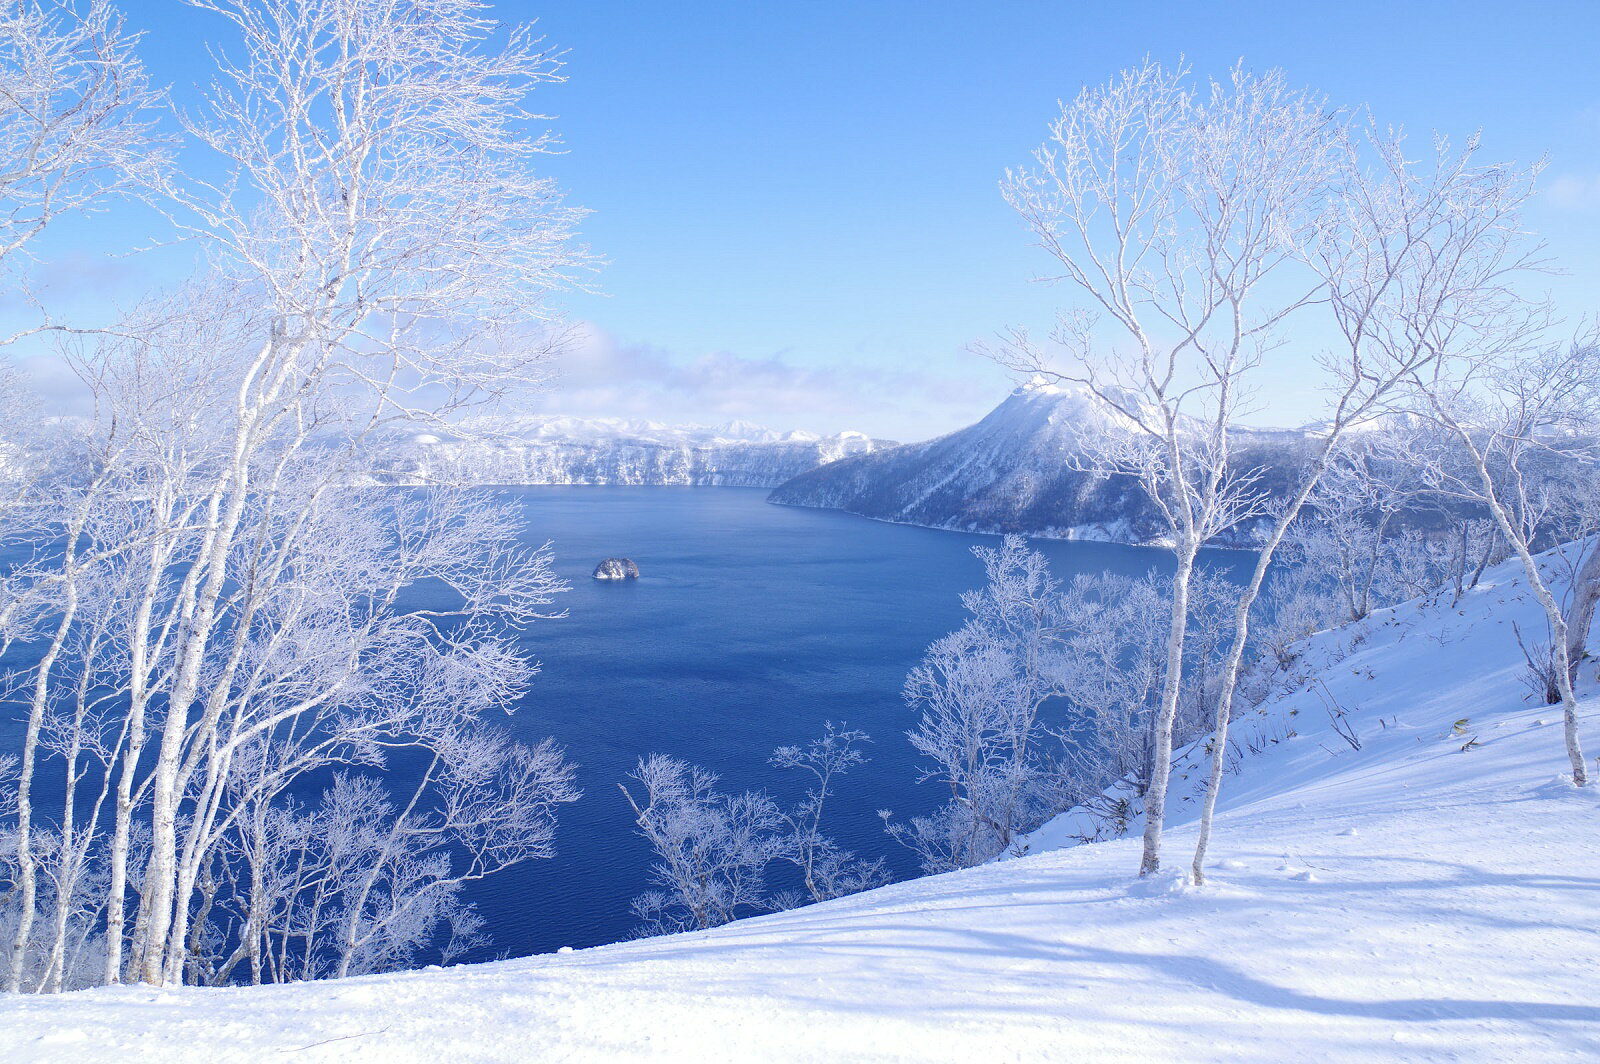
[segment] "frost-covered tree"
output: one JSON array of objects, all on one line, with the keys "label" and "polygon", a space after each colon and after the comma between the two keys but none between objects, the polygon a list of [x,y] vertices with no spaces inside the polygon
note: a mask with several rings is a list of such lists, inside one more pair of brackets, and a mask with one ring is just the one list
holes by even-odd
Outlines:
[{"label": "frost-covered tree", "polygon": [[[184,814],[177,833],[176,920],[169,947],[184,959],[184,978],[205,979],[208,953],[229,943],[230,933],[207,921],[214,899],[234,895],[221,854],[240,850],[237,837],[276,803],[290,801],[301,780],[335,765],[378,769],[428,750],[442,770],[422,772],[414,802],[452,804],[452,816],[428,828],[434,878],[465,882],[546,852],[542,844],[480,852],[471,837],[485,825],[509,832],[528,817],[529,830],[548,831],[548,810],[570,798],[570,782],[542,767],[561,760],[551,750],[508,751],[478,778],[533,788],[508,806],[489,790],[467,788],[466,769],[486,755],[463,756],[485,741],[476,719],[508,707],[525,688],[531,667],[505,643],[505,629],[534,617],[559,585],[548,573],[548,552],[523,548],[519,515],[485,496],[451,489],[405,494],[353,486],[357,465],[325,455],[281,460],[285,476],[273,493],[253,500],[240,526],[248,532],[234,560],[239,580],[218,601],[224,624],[207,665],[202,714],[192,723],[178,763]],[[182,612],[182,575],[199,533],[156,534],[176,490],[141,466],[120,467],[114,484],[131,495],[119,506],[101,506],[77,539],[77,552],[112,556],[65,581],[73,622],[51,640],[60,647],[49,674],[36,665],[18,678],[42,708],[41,763],[66,771],[67,794],[55,833],[66,832],[86,797],[105,814],[85,817],[81,828],[110,873],[103,902],[80,896],[75,904],[105,908],[108,931],[120,905],[140,906],[151,883],[133,864],[144,850],[149,735],[163,721],[162,684],[171,671],[171,633]],[[368,894],[393,891],[392,877],[414,865],[396,861],[373,866],[379,878]],[[408,589],[432,584],[424,611],[404,603]],[[321,964],[327,942],[306,943]],[[61,576],[59,566],[45,565],[40,580]],[[92,762],[92,771],[74,770],[74,757]],[[183,434],[162,432],[163,441],[182,441]]]},{"label": "frost-covered tree", "polygon": [[[178,822],[191,714],[211,719],[201,700],[208,661],[226,631],[219,605],[244,538],[246,510],[278,474],[274,450],[298,451],[314,429],[358,436],[393,420],[432,417],[521,385],[538,374],[543,346],[513,332],[549,319],[545,298],[574,260],[568,239],[574,215],[532,165],[548,141],[526,135],[523,102],[534,87],[555,76],[555,61],[524,26],[502,32],[482,4],[449,0],[314,2],[288,0],[196,0],[195,7],[221,17],[235,39],[219,49],[219,73],[203,108],[183,121],[187,135],[223,163],[226,179],[201,183],[174,174],[162,187],[178,229],[200,242],[252,311],[241,319],[237,362],[221,371],[230,415],[222,427],[219,461],[202,468],[190,497],[201,497],[207,526],[185,580],[151,782],[151,850],[135,935],[139,976],[152,983],[177,978],[181,922]],[[478,601],[491,601],[499,590],[484,586]]]},{"label": "frost-covered tree", "polygon": [[812,901],[822,901],[854,893],[887,883],[888,874],[881,859],[867,861],[844,849],[823,832],[823,819],[827,801],[833,794],[834,781],[869,760],[860,747],[871,741],[865,732],[827,723],[823,735],[801,746],[786,746],[776,749],[768,762],[774,768],[798,771],[811,777],[804,797],[791,811],[779,811],[784,826],[775,852],[780,859],[793,865],[800,872],[807,897]]},{"label": "frost-covered tree", "polygon": [[1018,536],[1007,536],[1001,548],[974,548],[988,579],[983,589],[962,595],[969,617],[963,627],[935,642],[907,678],[903,694],[909,707],[920,713],[918,724],[907,736],[927,761],[922,780],[936,780],[950,792],[948,802],[935,813],[890,826],[891,834],[917,852],[928,871],[972,866],[1005,851],[1017,834],[1030,830],[1054,809],[1055,764],[1046,745],[1052,737],[1039,713],[1046,702],[1064,693],[1062,598],[1045,560]]},{"label": "frost-covered tree", "polygon": [[1427,490],[1413,464],[1404,457],[1412,433],[1387,433],[1335,455],[1307,500],[1308,513],[1290,526],[1286,539],[1298,548],[1297,563],[1310,568],[1333,586],[1344,607],[1346,621],[1362,620],[1374,610],[1405,597],[1403,591],[1420,583],[1435,584],[1425,560],[1427,539],[1405,521],[1426,507]]},{"label": "frost-covered tree", "polygon": [[1404,138],[1369,121],[1362,135],[1344,134],[1306,257],[1342,341],[1321,358],[1328,404],[1321,438],[1289,497],[1275,506],[1274,518],[1258,550],[1256,566],[1236,602],[1232,643],[1224,662],[1212,731],[1210,764],[1191,874],[1196,883],[1204,881],[1204,863],[1226,765],[1228,728],[1235,690],[1246,663],[1252,612],[1278,548],[1352,431],[1409,404],[1404,396],[1413,380],[1431,373],[1453,352],[1472,345],[1474,336],[1519,311],[1520,303],[1508,286],[1533,265],[1518,236],[1518,210],[1532,192],[1529,173],[1478,161],[1476,140],[1457,151],[1436,137],[1431,157],[1418,161],[1406,155]]},{"label": "frost-covered tree", "polygon": [[[163,163],[151,116],[160,96],[151,89],[136,51],[137,35],[129,31],[114,6],[104,0],[20,0],[0,10],[0,280],[11,293],[28,297],[24,265],[32,243],[61,217],[101,210],[112,197],[140,190]],[[63,492],[61,467],[75,458],[71,442],[39,422],[36,405],[15,368],[0,360],[0,538],[30,535],[49,525],[56,497]],[[31,745],[40,740],[42,720],[30,711],[27,740],[17,767],[15,888],[22,900],[11,942],[30,938],[37,882],[28,791],[35,768]],[[0,575],[0,655],[17,640],[37,637],[53,596],[24,576]],[[42,332],[76,332],[45,317],[0,340],[0,348]]]},{"label": "frost-covered tree", "polygon": [[[1412,377],[1424,415],[1443,430],[1449,445],[1417,458],[1439,492],[1484,506],[1511,552],[1518,557],[1528,586],[1543,609],[1550,639],[1542,651],[1555,698],[1563,706],[1563,738],[1575,785],[1588,783],[1578,723],[1569,614],[1552,586],[1552,578],[1534,557],[1545,537],[1562,539],[1559,529],[1571,535],[1570,517],[1588,510],[1587,500],[1572,495],[1576,465],[1595,461],[1594,442],[1600,429],[1600,347],[1590,338],[1560,346],[1543,346],[1535,322],[1523,314],[1509,313],[1476,329],[1468,342],[1451,347],[1435,372]],[[1539,668],[1539,656],[1530,656],[1530,665]]]},{"label": "frost-covered tree", "polygon": [[[17,0],[0,10],[0,208],[0,270],[16,271],[20,254],[58,218],[99,209],[110,196],[136,190],[155,173],[161,159],[152,131],[151,112],[157,101],[135,49],[138,39],[108,0]],[[5,339],[2,344],[55,326],[47,320]],[[14,284],[20,275],[14,273],[6,281]]]},{"label": "frost-covered tree", "polygon": [[1124,782],[1134,797],[1142,800],[1153,776],[1153,725],[1159,702],[1170,611],[1161,580],[1153,576],[1138,579],[1108,574],[1078,575],[1067,590],[1063,611],[1065,618],[1066,680],[1063,693],[1076,718],[1065,734],[1065,768],[1070,780],[1070,802],[1095,808],[1107,789]]},{"label": "frost-covered tree", "polygon": [[1283,321],[1315,300],[1322,283],[1304,266],[1335,166],[1342,122],[1319,99],[1291,88],[1280,71],[1258,76],[1238,67],[1224,81],[1195,85],[1187,72],[1148,61],[1102,86],[1085,89],[1062,109],[1032,167],[1008,173],[1002,192],[1082,302],[1062,320],[1054,338],[1067,351],[1067,369],[1019,333],[998,357],[1018,369],[1086,386],[1112,414],[1106,436],[1081,442],[1086,462],[1099,473],[1135,477],[1162,517],[1175,560],[1162,691],[1155,726],[1154,772],[1147,795],[1142,875],[1159,869],[1173,730],[1179,707],[1190,589],[1197,556],[1206,543],[1267,513],[1258,470],[1237,465],[1231,428],[1248,406],[1251,374],[1274,348]]},{"label": "frost-covered tree", "polygon": [[649,841],[657,859],[649,875],[658,888],[636,898],[633,909],[642,922],[641,934],[650,935],[717,926],[771,907],[764,869],[775,855],[776,833],[783,823],[777,806],[767,795],[755,792],[732,795],[717,791],[718,776],[663,754],[642,758],[631,776],[641,792],[636,795],[627,784],[620,785],[642,835]]},{"label": "frost-covered tree", "polygon": [[[273,934],[267,902],[240,925],[220,923],[237,895],[226,862],[287,845],[295,781],[338,766],[379,769],[406,751],[438,766],[406,800],[335,805],[383,812],[389,846],[366,864],[372,882],[321,913],[302,946],[321,959],[251,965],[263,973],[357,970],[394,962],[430,923],[420,915],[455,885],[546,852],[549,810],[573,795],[556,753],[543,746],[456,757],[489,741],[477,721],[516,702],[535,667],[516,650],[509,631],[542,615],[558,590],[547,550],[523,547],[520,514],[490,497],[449,487],[403,493],[366,486],[366,445],[389,426],[435,420],[537,382],[552,341],[550,294],[581,259],[569,240],[575,215],[534,167],[549,140],[526,132],[528,92],[557,75],[554,60],[525,28],[499,26],[481,4],[459,0],[203,0],[194,5],[230,29],[205,105],[181,119],[194,147],[222,167],[215,182],[162,172],[154,190],[183,236],[206,250],[210,273],[184,290],[155,300],[72,358],[98,413],[71,444],[80,459],[52,493],[53,516],[8,586],[34,608],[40,654],[13,683],[29,727],[12,796],[17,843],[8,962],[13,988],[34,968],[40,863],[32,840],[58,832],[33,805],[33,772],[54,753],[45,743],[87,688],[94,702],[67,748],[105,761],[82,785],[108,788],[101,819],[81,824],[102,856],[104,981],[215,978],[247,925],[257,937]],[[102,616],[121,633],[115,641],[92,638]],[[330,935],[343,943],[337,964],[326,968]]]},{"label": "frost-covered tree", "polygon": [[[746,915],[824,901],[879,886],[889,880],[882,861],[861,858],[840,846],[823,828],[825,810],[838,779],[867,761],[861,746],[871,741],[864,732],[828,723],[821,737],[803,744],[778,747],[767,762],[775,769],[805,773],[811,779],[801,800],[787,809],[764,792],[727,793],[719,790],[716,774],[659,753],[640,759],[629,783],[619,784],[641,835],[649,842],[656,859],[648,874],[656,888],[636,897],[632,909],[640,919],[639,935],[652,935],[717,926]],[[774,891],[768,873],[773,864],[790,866],[798,874],[801,889]]]},{"label": "frost-covered tree", "polygon": [[[1033,168],[1009,175],[1004,193],[1083,301],[1054,335],[1072,365],[1063,371],[1021,333],[998,356],[1013,367],[1081,383],[1111,412],[1111,442],[1088,440],[1083,447],[1090,468],[1136,477],[1165,517],[1177,561],[1153,785],[1148,796],[1143,873],[1158,868],[1170,742],[1182,694],[1187,601],[1197,551],[1221,531],[1249,526],[1259,540],[1258,566],[1234,600],[1233,636],[1214,685],[1212,762],[1193,874],[1198,881],[1223,773],[1228,715],[1250,643],[1250,617],[1275,553],[1352,428],[1370,423],[1397,406],[1402,383],[1425,371],[1479,323],[1504,312],[1510,280],[1532,264],[1517,242],[1516,211],[1529,193],[1528,174],[1476,162],[1476,142],[1457,152],[1437,141],[1429,158],[1413,160],[1399,135],[1328,109],[1320,100],[1289,88],[1279,71],[1258,77],[1238,68],[1226,82],[1191,88],[1187,73],[1147,62],[1105,87],[1086,90],[1063,110]],[[1312,308],[1330,314],[1339,342],[1321,359],[1328,414],[1289,483],[1269,498],[1257,469],[1232,445],[1231,424],[1246,412],[1258,369],[1280,356],[1284,323]]]}]

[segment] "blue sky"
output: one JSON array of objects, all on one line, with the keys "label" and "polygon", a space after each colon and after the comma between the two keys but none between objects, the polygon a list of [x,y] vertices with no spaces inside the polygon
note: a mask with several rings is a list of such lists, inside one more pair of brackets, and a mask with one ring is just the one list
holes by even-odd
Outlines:
[{"label": "blue sky", "polygon": [[[538,94],[569,150],[548,164],[574,201],[593,210],[584,235],[609,264],[597,278],[601,293],[569,298],[570,314],[593,325],[594,340],[571,358],[566,383],[545,400],[550,411],[715,422],[743,418],[781,427],[856,428],[904,439],[950,430],[980,415],[1005,395],[1008,379],[965,349],[1010,324],[1046,325],[1062,292],[1029,282],[1048,267],[999,198],[995,184],[1006,166],[1025,162],[1059,100],[1147,55],[1167,61],[1186,55],[1200,73],[1220,73],[1240,57],[1256,69],[1277,66],[1337,104],[1372,106],[1382,121],[1462,137],[1481,127],[1488,156],[1526,162],[1547,157],[1545,190],[1527,218],[1568,274],[1547,279],[1559,307],[1571,317],[1600,312],[1600,3],[1288,3],[856,2],[771,3],[500,0],[505,19],[536,19],[550,42],[566,50],[568,81]],[[201,43],[217,20],[168,0],[134,0],[128,17],[149,30],[145,52],[156,77],[182,87],[205,75]],[[1294,366],[1267,383],[1263,420],[1284,423],[1315,416],[1315,400],[1297,390]],[[118,260],[104,289],[120,298],[176,268],[167,260]],[[128,232],[126,225],[74,230],[71,239]]]}]

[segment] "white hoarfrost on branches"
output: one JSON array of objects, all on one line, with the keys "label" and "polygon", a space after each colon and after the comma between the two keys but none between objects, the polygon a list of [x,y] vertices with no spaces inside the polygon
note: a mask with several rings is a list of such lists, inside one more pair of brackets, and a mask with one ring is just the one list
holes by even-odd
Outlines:
[{"label": "white hoarfrost on branches", "polygon": [[[820,902],[880,886],[889,880],[882,861],[858,858],[823,832],[824,813],[836,779],[868,760],[860,747],[870,741],[866,733],[829,722],[822,736],[803,745],[775,749],[769,763],[773,768],[804,771],[812,780],[798,804],[786,810],[765,792],[748,791],[735,795],[717,791],[718,776],[681,760],[657,754],[640,759],[629,783],[619,785],[634,815],[639,832],[650,844],[657,860],[649,874],[657,888],[640,895],[632,905],[644,936],[715,927],[743,916]],[[792,866],[800,881],[796,888],[773,891],[769,865]]]},{"label": "white hoarfrost on branches", "polygon": [[650,874],[658,888],[636,898],[633,909],[642,921],[641,936],[714,927],[769,908],[765,870],[773,855],[773,834],[782,823],[776,804],[766,795],[754,792],[731,795],[716,791],[718,776],[674,758],[655,754],[640,760],[632,777],[643,793],[636,797],[626,784],[620,785],[642,835],[648,840],[658,859]]},{"label": "white hoarfrost on branches", "polygon": [[[1441,494],[1486,508],[1501,538],[1521,562],[1524,575],[1543,610],[1549,640],[1538,650],[1522,649],[1548,700],[1562,704],[1564,744],[1574,781],[1581,786],[1589,781],[1580,735],[1573,655],[1581,652],[1593,608],[1585,580],[1568,585],[1577,600],[1564,606],[1535,554],[1548,540],[1565,541],[1594,531],[1596,439],[1600,439],[1600,344],[1593,335],[1569,344],[1545,346],[1535,322],[1511,301],[1499,316],[1473,325],[1468,341],[1454,346],[1432,371],[1411,376],[1426,419],[1441,428],[1448,444],[1414,456],[1432,486]],[[1571,569],[1592,579],[1593,561]],[[1585,630],[1569,635],[1572,618],[1581,618]]]},{"label": "white hoarfrost on branches", "polygon": [[[841,847],[821,830],[827,801],[833,794],[834,780],[869,761],[861,747],[871,740],[865,732],[827,723],[822,736],[803,745],[777,748],[768,762],[774,768],[796,770],[811,777],[805,795],[792,811],[779,810],[783,825],[775,850],[780,859],[795,866],[802,876],[804,894],[797,899],[799,904],[844,896],[887,883],[889,877],[882,860],[863,860]],[[789,908],[791,898],[780,898],[779,908]]]},{"label": "white hoarfrost on branches", "polygon": [[[163,161],[160,146],[153,136],[152,112],[158,101],[135,50],[138,39],[108,0],[16,0],[0,10],[0,208],[0,271],[8,286],[22,275],[18,260],[32,242],[60,217],[100,209],[111,196],[138,192],[154,177]],[[43,330],[61,328],[47,320],[0,341],[2,345]]]},{"label": "white hoarfrost on branches", "polygon": [[1164,518],[1175,558],[1166,664],[1156,726],[1141,872],[1159,869],[1168,766],[1180,693],[1190,587],[1198,551],[1223,532],[1266,515],[1268,500],[1257,471],[1236,463],[1230,430],[1249,403],[1249,376],[1274,349],[1284,320],[1313,302],[1319,286],[1298,267],[1316,238],[1319,210],[1337,169],[1341,119],[1316,98],[1290,88],[1280,71],[1257,76],[1237,67],[1228,80],[1194,87],[1188,71],[1148,62],[1102,87],[1086,89],[1062,110],[1031,168],[1008,173],[1003,193],[1086,305],[1064,318],[1055,338],[1068,347],[1075,368],[1064,371],[1019,332],[998,356],[1017,369],[1084,384],[1122,418],[1122,430],[1083,447],[1087,462],[1100,473],[1135,477]]},{"label": "white hoarfrost on branches", "polygon": [[[1122,431],[1085,441],[1078,460],[1100,475],[1134,477],[1164,517],[1176,564],[1141,868],[1145,874],[1158,870],[1172,732],[1181,695],[1190,587],[1199,550],[1231,527],[1259,525],[1257,567],[1233,599],[1232,641],[1220,665],[1212,724],[1216,735],[1192,876],[1203,881],[1210,820],[1225,769],[1228,721],[1250,638],[1250,616],[1279,547],[1353,430],[1371,424],[1403,404],[1412,381],[1473,348],[1477,336],[1515,320],[1520,305],[1509,286],[1535,264],[1518,240],[1517,210],[1531,192],[1530,173],[1476,162],[1476,141],[1457,151],[1440,141],[1423,161],[1408,158],[1401,137],[1290,88],[1280,71],[1257,76],[1239,66],[1227,80],[1195,87],[1187,71],[1148,62],[1066,104],[1031,168],[1009,173],[1002,190],[1080,300],[1051,337],[1066,353],[1067,368],[1019,330],[993,355],[1016,370],[1084,385],[1120,418]],[[1285,326],[1315,313],[1327,315],[1340,342],[1320,360],[1328,412],[1288,483],[1273,487],[1237,444],[1235,421],[1253,411],[1253,384],[1283,349]]]},{"label": "white hoarfrost on branches", "polygon": [[1047,701],[1066,692],[1062,649],[1065,627],[1058,582],[1050,575],[1044,556],[1028,549],[1021,537],[1009,536],[1001,548],[974,548],[989,578],[986,587],[962,596],[971,618],[963,627],[934,643],[906,679],[904,694],[908,706],[922,713],[917,727],[908,733],[913,746],[930,761],[922,779],[935,780],[949,790],[949,801],[931,814],[888,825],[891,834],[917,853],[926,871],[934,872],[976,865],[1006,851],[1015,837],[1059,810],[1053,806],[1055,775],[1049,748],[1050,734],[1039,712]]},{"label": "white hoarfrost on branches", "polygon": [[[13,789],[4,966],[10,989],[54,989],[86,982],[280,980],[404,965],[428,948],[450,953],[472,937],[462,885],[549,852],[554,807],[577,796],[559,750],[511,743],[482,719],[513,707],[537,667],[516,648],[513,629],[545,615],[560,590],[547,548],[524,547],[520,514],[489,495],[443,484],[423,492],[365,488],[366,438],[391,425],[429,423],[537,383],[560,327],[550,298],[584,263],[571,241],[576,214],[535,166],[550,145],[523,104],[531,90],[559,75],[552,54],[524,27],[503,27],[471,0],[197,0],[192,6],[225,33],[204,103],[181,117],[191,152],[210,155],[222,175],[210,181],[171,171],[154,175],[151,196],[208,256],[209,273],[131,313],[114,332],[70,355],[97,411],[70,444],[82,458],[50,484],[50,518],[27,542],[31,559],[6,578],[12,617],[31,613],[39,655],[10,678],[28,726]],[[393,796],[364,774],[404,763]],[[318,799],[305,784],[336,767],[346,772]]]},{"label": "white hoarfrost on branches", "polygon": [[[933,812],[898,823],[882,813],[891,836],[914,851],[927,872],[949,871],[1024,852],[1023,836],[1065,809],[1080,808],[1095,824],[1087,838],[1118,837],[1141,815],[1154,776],[1156,735],[1171,613],[1170,581],[1153,570],[1139,579],[1113,574],[1080,575],[1064,588],[1050,573],[1046,558],[1012,535],[998,549],[975,548],[990,578],[986,588],[962,596],[970,617],[962,628],[934,642],[907,678],[904,698],[920,718],[907,737],[928,762],[920,777],[949,790],[949,799]],[[1232,577],[1201,565],[1191,579],[1182,685],[1173,724],[1174,742],[1188,742],[1210,728],[1236,589]]]}]

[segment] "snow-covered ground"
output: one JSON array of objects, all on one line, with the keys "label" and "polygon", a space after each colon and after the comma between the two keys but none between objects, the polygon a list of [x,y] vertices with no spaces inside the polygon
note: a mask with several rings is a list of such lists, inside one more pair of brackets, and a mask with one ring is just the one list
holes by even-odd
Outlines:
[{"label": "snow-covered ground", "polygon": [[[838,1060],[1528,1061],[1600,1059],[1600,785],[1580,792],[1565,779],[1558,710],[1525,701],[1512,625],[1543,631],[1511,567],[1503,567],[1458,607],[1407,605],[1316,640],[1308,652],[1324,685],[1283,696],[1238,729],[1266,751],[1245,759],[1225,795],[1210,884],[1197,890],[1176,876],[1138,882],[1136,840],[1045,850],[1068,833],[1064,823],[1045,827],[1030,856],[700,933],[503,963],[293,986],[228,990],[120,988],[0,1001],[0,1059],[8,1061],[410,1061],[672,1059],[703,1061]],[[1584,665],[1585,739],[1600,754],[1600,709],[1591,662]],[[1194,835],[1182,800],[1167,859],[1185,867]],[[1362,745],[1356,751],[1329,727],[1329,703],[1347,710]]]}]

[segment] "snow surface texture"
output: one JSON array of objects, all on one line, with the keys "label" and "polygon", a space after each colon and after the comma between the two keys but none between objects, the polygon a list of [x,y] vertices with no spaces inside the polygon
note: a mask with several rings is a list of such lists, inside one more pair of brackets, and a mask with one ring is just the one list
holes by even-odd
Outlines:
[{"label": "snow surface texture", "polygon": [[[0,1058],[9,1061],[455,1061],[674,1060],[1543,1061],[1600,1059],[1600,785],[1580,792],[1564,778],[1559,709],[1526,702],[1511,624],[1542,630],[1513,564],[1499,568],[1459,606],[1410,603],[1312,640],[1303,657],[1312,679],[1241,719],[1235,734],[1265,752],[1244,756],[1224,795],[1209,884],[1194,889],[1177,873],[1138,881],[1136,839],[1049,849],[1075,831],[1069,814],[1034,834],[1032,855],[703,932],[494,964],[257,989],[111,989],[0,1000]],[[1167,860],[1187,867],[1199,773],[1177,780]],[[1585,739],[1600,750],[1600,702],[1591,661],[1584,664]],[[1356,751],[1331,728],[1324,696],[1347,712],[1362,746]]]},{"label": "snow surface texture", "polygon": [[[937,439],[867,452],[801,474],[777,487],[769,498],[773,503],[841,510],[881,520],[957,530],[1130,543],[1150,543],[1167,532],[1139,485],[1128,477],[1099,478],[1071,467],[1082,437],[1102,434],[1121,416],[1083,388],[1032,384],[1019,388],[980,422]],[[1234,432],[1240,467],[1264,467],[1266,488],[1283,487],[1310,430],[1239,429]],[[1244,546],[1253,542],[1252,529],[1240,529],[1233,542]]]},{"label": "snow surface texture", "polygon": [[826,437],[806,432],[780,433],[740,421],[717,427],[671,426],[642,421],[529,416],[478,420],[462,426],[467,432],[458,439],[423,433],[388,441],[376,463],[386,482],[419,483],[441,478],[487,484],[550,485],[648,485],[772,487],[828,462],[891,445],[854,431]]}]

